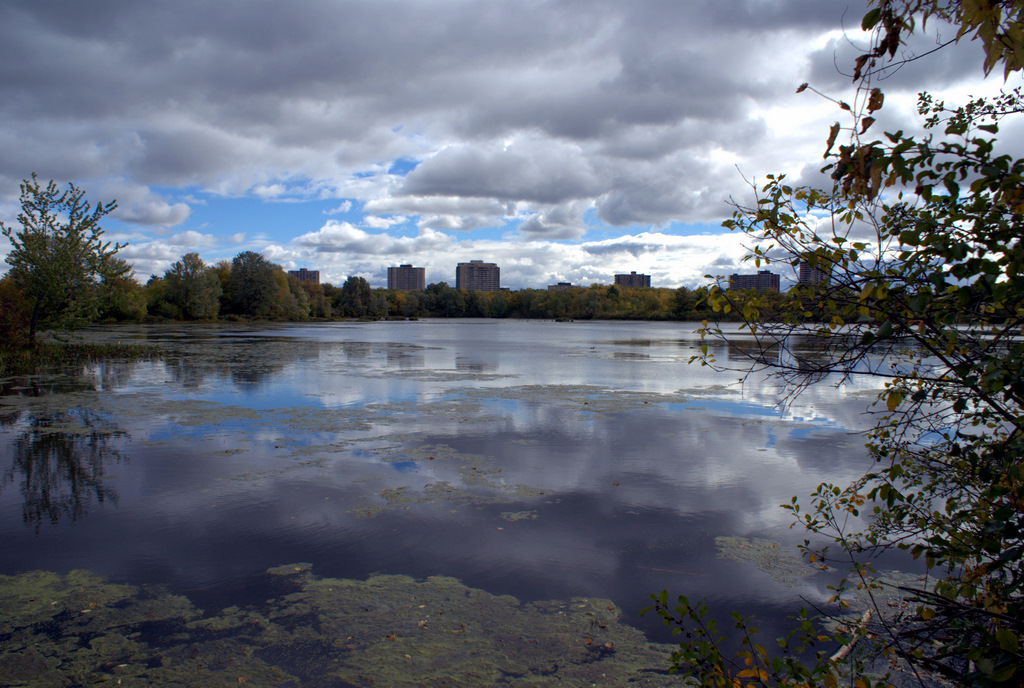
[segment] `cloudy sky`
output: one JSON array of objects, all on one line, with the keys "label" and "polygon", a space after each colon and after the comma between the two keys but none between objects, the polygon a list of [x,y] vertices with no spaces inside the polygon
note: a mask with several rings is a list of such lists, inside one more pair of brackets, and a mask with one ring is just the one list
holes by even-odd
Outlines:
[{"label": "cloudy sky", "polygon": [[[213,263],[250,249],[287,268],[320,269],[322,280],[339,284],[350,274],[385,287],[387,266],[409,263],[426,268],[427,281],[454,283],[455,263],[475,258],[500,264],[503,287],[543,287],[554,282],[609,283],[616,272],[648,272],[654,286],[700,285],[706,275],[753,270],[741,264],[742,238],[721,232],[729,197],[749,199],[746,181],[779,171],[807,181],[815,177],[829,125],[843,115],[831,102],[795,88],[805,81],[837,98],[850,97],[849,70],[865,5],[836,0],[104,0],[5,0],[0,6],[0,220],[15,220],[19,181],[28,176],[75,182],[97,200],[118,200],[119,208],[104,226],[144,281],[191,250]],[[915,93],[922,88],[954,97],[995,87],[981,82],[978,48],[963,44],[907,66],[885,82],[887,101],[876,128],[913,130]],[[935,47],[936,36],[921,36],[906,48],[912,55]]]}]

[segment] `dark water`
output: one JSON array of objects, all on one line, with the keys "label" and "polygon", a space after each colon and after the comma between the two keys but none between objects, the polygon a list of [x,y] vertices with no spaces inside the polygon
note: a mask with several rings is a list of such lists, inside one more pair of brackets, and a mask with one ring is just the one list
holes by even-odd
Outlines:
[{"label": "dark water", "polygon": [[[453,577],[471,588],[528,602],[586,597],[609,599],[622,610],[622,622],[640,628],[654,642],[671,639],[658,620],[638,613],[660,589],[708,600],[715,607],[765,615],[767,630],[799,605],[825,600],[827,577],[755,557],[762,538],[789,546],[805,537],[778,505],[826,480],[842,483],[864,472],[867,456],[859,436],[873,391],[822,381],[782,408],[783,389],[768,379],[686,364],[699,345],[691,323],[571,323],[470,320],[276,326],[132,327],[88,335],[160,344],[168,353],[158,361],[97,366],[84,379],[8,382],[0,407],[0,537],[4,543],[0,574],[85,569],[116,583],[163,586],[205,610],[258,604],[278,592],[266,569],[306,561],[318,577],[362,580],[374,574]],[[743,351],[722,349],[718,359],[738,363]]]}]

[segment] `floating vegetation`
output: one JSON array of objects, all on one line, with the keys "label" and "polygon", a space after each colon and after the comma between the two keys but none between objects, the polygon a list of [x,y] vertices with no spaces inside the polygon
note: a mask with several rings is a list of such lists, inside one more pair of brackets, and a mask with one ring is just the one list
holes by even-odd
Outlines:
[{"label": "floating vegetation", "polygon": [[538,517],[536,510],[525,510],[527,511],[509,512],[502,512],[498,515],[504,520],[512,522],[524,520],[536,520]]},{"label": "floating vegetation", "polygon": [[[498,485],[488,482],[481,477],[481,482],[474,484],[488,488],[483,491],[472,491],[445,481],[432,482],[418,490],[405,486],[394,488],[385,488],[372,495],[369,502],[353,509],[353,513],[361,518],[372,518],[386,511],[409,507],[413,505],[475,505],[516,503],[525,499],[538,498],[547,494],[544,490],[522,485]],[[516,512],[524,514],[533,512]]]},{"label": "floating vegetation", "polygon": [[782,547],[779,543],[765,539],[720,536],[715,538],[715,543],[721,557],[738,562],[752,564],[785,586],[793,586],[802,578],[816,574],[820,569],[804,561],[792,550]]},{"label": "floating vegetation", "polygon": [[498,686],[616,686],[653,687],[681,685],[680,679],[665,672],[673,646],[649,643],[640,631],[620,622],[618,606],[606,599],[577,599],[528,603],[468,587],[453,578],[439,576],[420,581],[402,575],[377,575],[364,580],[317,578],[307,562],[274,567],[267,572],[282,594],[255,608],[231,607],[206,615],[185,598],[154,589],[113,584],[93,574],[78,570],[63,576],[47,571],[0,577],[0,685],[21,688],[80,685],[165,686],[339,687]]},{"label": "floating vegetation", "polygon": [[0,378],[8,376],[22,376],[50,372],[69,372],[90,364],[111,360],[130,361],[147,360],[158,356],[158,350],[149,346],[117,342],[95,343],[78,341],[70,342],[51,341],[39,343],[35,348],[16,348],[0,346]]},{"label": "floating vegetation", "polygon": [[515,377],[514,375],[482,372],[470,369],[462,370],[440,369],[410,369],[406,370],[396,369],[389,369],[379,373],[379,377],[393,377],[424,382],[454,382],[471,380],[478,381],[495,381]]},{"label": "floating vegetation", "polygon": [[645,405],[673,403],[686,403],[692,400],[690,396],[682,393],[667,394],[618,390],[586,385],[525,385],[513,387],[468,389],[461,392],[461,398],[469,400],[500,401],[512,401],[530,404],[542,404],[570,409],[588,413],[616,413],[639,408]]}]

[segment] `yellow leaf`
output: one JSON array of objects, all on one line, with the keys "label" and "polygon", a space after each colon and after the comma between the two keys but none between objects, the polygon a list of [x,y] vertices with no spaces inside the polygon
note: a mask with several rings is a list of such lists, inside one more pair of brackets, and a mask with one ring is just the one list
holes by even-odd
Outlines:
[{"label": "yellow leaf", "polygon": [[886,403],[887,409],[891,412],[895,410],[899,405],[902,402],[903,396],[900,392],[892,391],[887,395]]},{"label": "yellow leaf", "polygon": [[735,679],[746,678],[757,678],[765,682],[768,678],[768,674],[764,669],[756,668],[752,668],[743,670],[736,674]]}]

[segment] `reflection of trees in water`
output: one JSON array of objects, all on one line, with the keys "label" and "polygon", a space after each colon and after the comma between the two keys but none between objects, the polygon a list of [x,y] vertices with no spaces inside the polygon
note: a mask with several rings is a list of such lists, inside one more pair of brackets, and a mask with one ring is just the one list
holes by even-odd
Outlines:
[{"label": "reflection of trees in water", "polygon": [[416,345],[404,344],[389,342],[385,344],[386,366],[390,369],[394,368],[405,369],[416,369],[425,367],[425,359],[424,348]]},{"label": "reflection of trees in water", "polygon": [[300,361],[315,359],[320,355],[323,344],[314,342],[279,341],[263,337],[239,338],[204,340],[188,348],[170,351],[164,355],[163,362],[165,370],[171,380],[186,389],[196,390],[209,379],[227,379],[242,390],[251,390],[263,384],[272,376],[280,373],[287,365]]},{"label": "reflection of trees in water", "polygon": [[[253,391],[292,364],[323,359],[337,363],[364,363],[376,358],[384,358],[388,367],[415,368],[424,366],[424,347],[390,342],[342,341],[325,342],[284,340],[267,337],[223,337],[213,340],[203,340],[185,347],[177,347],[164,354],[163,363],[168,379],[186,389],[196,390],[209,380],[228,380],[242,391]],[[481,371],[495,369],[497,364],[479,363]]]},{"label": "reflection of trees in water", "polygon": [[457,357],[455,362],[456,370],[464,372],[481,373],[494,372],[498,368],[497,363],[478,360],[472,360],[461,357]]},{"label": "reflection of trees in water", "polygon": [[727,358],[731,361],[746,361],[754,364],[765,365],[776,365],[780,359],[782,350],[775,342],[763,342],[756,339],[738,342],[732,341],[727,342]]},{"label": "reflection of trees in water", "polygon": [[20,480],[23,499],[23,519],[26,524],[38,526],[46,519],[55,524],[62,518],[79,519],[93,503],[117,502],[117,493],[103,484],[106,464],[112,461],[119,463],[124,459],[117,445],[127,434],[105,418],[86,408],[73,408],[43,413],[26,411],[8,415],[8,426],[21,419],[25,427],[9,444],[12,460],[0,480],[0,489]]}]

